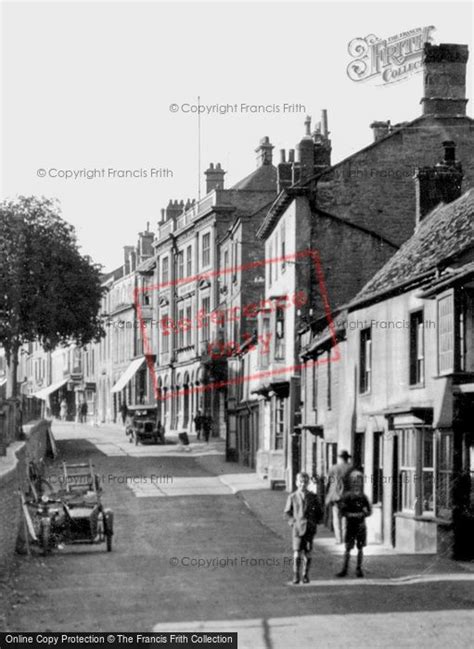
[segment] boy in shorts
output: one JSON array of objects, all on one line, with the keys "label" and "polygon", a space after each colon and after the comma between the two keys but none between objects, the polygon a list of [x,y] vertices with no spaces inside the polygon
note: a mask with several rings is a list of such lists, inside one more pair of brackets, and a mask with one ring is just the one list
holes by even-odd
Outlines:
[{"label": "boy in shorts", "polygon": [[350,553],[356,544],[357,550],[357,558],[356,577],[363,577],[364,575],[362,568],[363,556],[363,549],[366,545],[367,530],[365,522],[366,517],[371,515],[372,511],[371,505],[363,492],[363,475],[358,472],[354,472],[349,478],[350,489],[342,498],[340,502],[341,515],[346,518],[345,547],[344,563],[341,571],[335,576],[344,578],[347,574],[350,558]]},{"label": "boy in shorts", "polygon": [[294,574],[293,583],[297,585],[300,581],[300,568],[303,560],[303,583],[309,583],[309,571],[311,559],[313,540],[317,530],[317,525],[323,519],[323,511],[318,496],[308,490],[310,479],[308,473],[300,472],[296,477],[297,490],[290,494],[284,511],[288,518],[292,529],[293,560]]}]

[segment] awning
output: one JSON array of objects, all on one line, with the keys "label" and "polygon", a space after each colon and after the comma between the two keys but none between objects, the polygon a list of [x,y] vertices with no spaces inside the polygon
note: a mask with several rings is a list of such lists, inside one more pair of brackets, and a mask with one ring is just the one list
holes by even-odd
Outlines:
[{"label": "awning", "polygon": [[69,378],[66,378],[49,386],[38,391],[32,395],[32,396],[42,400],[46,400],[49,395],[56,391],[61,387],[68,382]]},{"label": "awning", "polygon": [[6,384],[7,380],[7,378],[5,377],[1,378],[0,379],[0,387],[1,387]]},{"label": "awning", "polygon": [[133,377],[143,364],[146,358],[142,357],[141,358],[133,360],[125,371],[119,379],[112,388],[111,392],[113,393],[121,391],[128,383]]}]

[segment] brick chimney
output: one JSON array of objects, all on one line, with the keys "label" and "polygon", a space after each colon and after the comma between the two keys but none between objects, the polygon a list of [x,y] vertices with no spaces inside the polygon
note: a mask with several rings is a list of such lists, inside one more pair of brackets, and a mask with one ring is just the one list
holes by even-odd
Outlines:
[{"label": "brick chimney", "polygon": [[424,115],[436,115],[441,116],[466,115],[466,66],[469,54],[467,45],[447,44],[433,45],[425,42],[423,55],[424,73],[424,96],[421,100]]},{"label": "brick chimney", "polygon": [[426,215],[441,203],[449,203],[460,197],[462,190],[462,182],[463,174],[461,164],[456,161],[456,156],[455,152],[456,146],[453,141],[443,141],[444,153],[444,160],[433,167],[425,167],[417,169],[415,173],[416,193],[416,222],[417,227]]},{"label": "brick chimney", "polygon": [[217,190],[224,189],[224,176],[226,172],[221,168],[221,164],[217,163],[215,168],[212,162],[209,167],[204,173],[206,177],[206,195],[212,191]]},{"label": "brick chimney", "polygon": [[376,142],[388,135],[391,131],[391,126],[390,119],[386,121],[375,121],[370,124],[370,128],[373,130],[374,142]]},{"label": "brick chimney", "polygon": [[260,141],[260,145],[254,150],[257,154],[257,168],[261,166],[268,165],[272,165],[272,151],[274,147],[271,143],[268,136],[264,136]]}]

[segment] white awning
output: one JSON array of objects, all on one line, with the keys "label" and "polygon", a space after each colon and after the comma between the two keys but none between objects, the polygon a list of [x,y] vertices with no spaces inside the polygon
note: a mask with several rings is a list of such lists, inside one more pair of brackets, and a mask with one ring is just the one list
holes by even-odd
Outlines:
[{"label": "white awning", "polygon": [[68,382],[69,378],[66,378],[49,386],[38,391],[32,395],[32,396],[42,400],[46,400],[49,395],[56,391]]},{"label": "white awning", "polygon": [[137,359],[133,360],[125,371],[112,388],[111,392],[113,393],[121,391],[128,383],[132,379],[135,374],[140,368],[145,361],[144,357]]},{"label": "white awning", "polygon": [[7,380],[7,378],[5,377],[0,377],[0,387],[1,387],[6,384]]}]

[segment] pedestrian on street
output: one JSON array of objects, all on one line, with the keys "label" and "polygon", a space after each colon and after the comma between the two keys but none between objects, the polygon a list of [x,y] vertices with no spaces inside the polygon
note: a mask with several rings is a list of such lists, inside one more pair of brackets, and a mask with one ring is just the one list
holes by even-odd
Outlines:
[{"label": "pedestrian on street", "polygon": [[325,504],[330,508],[333,528],[335,535],[336,543],[339,544],[343,543],[344,537],[344,521],[340,511],[339,505],[347,486],[346,480],[353,467],[349,461],[351,456],[345,449],[339,454],[337,463],[332,466],[328,473],[327,488]]},{"label": "pedestrian on street", "polygon": [[88,409],[87,402],[84,400],[81,404],[80,408],[81,418],[81,423],[86,423],[87,421],[87,415]]},{"label": "pedestrian on street", "polygon": [[122,423],[125,425],[126,418],[128,413],[128,409],[126,404],[125,401],[120,405],[119,411],[120,410],[121,415],[122,419]]},{"label": "pedestrian on street", "polygon": [[66,399],[64,398],[63,398],[60,403],[60,418],[62,421],[66,421],[68,412],[68,408]]},{"label": "pedestrian on street", "polygon": [[196,414],[194,418],[194,423],[195,429],[197,436],[197,440],[200,440],[203,421],[203,419],[202,414],[200,409],[198,409]]},{"label": "pedestrian on street", "polygon": [[362,565],[363,563],[363,549],[366,545],[367,541],[367,532],[365,519],[372,514],[372,509],[368,499],[363,491],[363,474],[357,471],[353,471],[349,477],[350,489],[342,498],[340,502],[340,508],[342,516],[346,517],[345,546],[345,550],[344,561],[342,569],[337,575],[339,577],[346,577],[348,570],[351,550],[357,545],[357,559],[356,576],[360,578],[364,576]]},{"label": "pedestrian on street", "polygon": [[293,583],[297,585],[300,581],[300,569],[303,561],[303,583],[309,583],[309,571],[314,537],[317,531],[317,525],[322,521],[323,515],[322,507],[318,496],[308,490],[310,479],[308,473],[302,472],[296,476],[297,489],[289,495],[286,506],[284,511],[288,518],[292,529],[293,563]]},{"label": "pedestrian on street", "polygon": [[205,415],[202,419],[202,433],[204,437],[204,441],[208,444],[209,444],[209,438],[211,434],[212,428],[212,418],[207,415]]},{"label": "pedestrian on street", "polygon": [[204,439],[206,443],[209,443],[209,439],[212,428],[212,421],[211,417],[205,415],[202,419],[202,426]]}]

